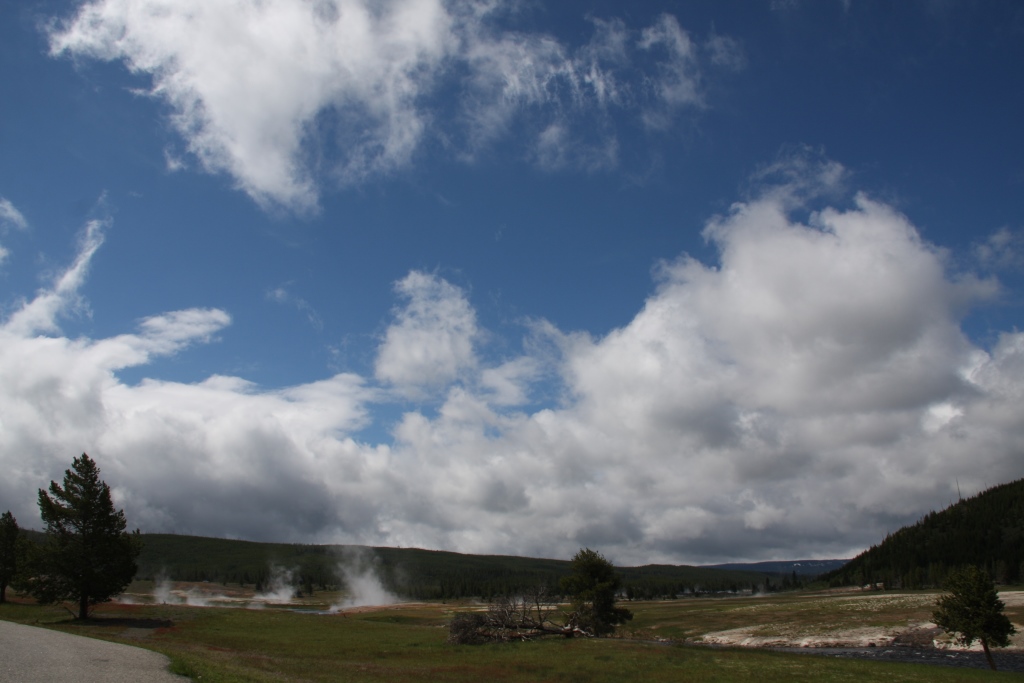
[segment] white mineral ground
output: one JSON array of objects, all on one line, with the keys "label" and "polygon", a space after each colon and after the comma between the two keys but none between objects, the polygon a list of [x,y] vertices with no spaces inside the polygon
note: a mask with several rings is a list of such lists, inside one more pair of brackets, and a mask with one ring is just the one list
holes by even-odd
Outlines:
[{"label": "white mineral ground", "polygon": [[[337,602],[344,594],[321,592],[305,597],[286,597],[286,593],[275,594],[257,593],[251,589],[225,586],[208,582],[159,582],[152,591],[126,592],[115,598],[116,602],[124,604],[164,604],[197,607],[228,607],[256,609],[271,608],[322,608],[326,602]],[[405,608],[423,605],[428,603],[406,601],[383,603],[379,605],[346,605],[330,612],[339,614],[349,614]]]},{"label": "white mineral ground", "polygon": [[[899,637],[913,640],[914,644],[926,645],[929,638],[934,647],[942,649],[982,651],[981,644],[976,642],[970,649],[961,647],[929,621],[912,621],[899,624],[845,628],[829,624],[807,624],[780,622],[763,622],[744,627],[708,633],[693,640],[698,643],[748,647],[797,647],[801,648],[842,647],[857,648],[890,646]],[[934,605],[935,595],[888,595],[881,593],[851,597],[826,598],[838,612],[853,611],[869,614],[893,606],[918,607],[928,609]],[[1024,591],[1002,591],[999,596],[1006,606],[1014,608],[1024,606]],[[1024,625],[1015,622],[1017,634],[1011,637],[1011,644],[1007,651],[1024,652]]]}]

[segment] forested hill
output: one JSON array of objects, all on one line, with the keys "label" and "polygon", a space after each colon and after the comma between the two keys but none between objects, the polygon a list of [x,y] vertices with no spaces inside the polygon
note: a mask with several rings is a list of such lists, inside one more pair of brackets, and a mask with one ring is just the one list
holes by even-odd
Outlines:
[{"label": "forested hill", "polygon": [[[143,534],[143,549],[138,561],[138,578],[212,582],[247,585],[266,584],[273,566],[292,570],[295,584],[304,591],[322,590],[338,585],[339,565],[372,568],[387,589],[401,596],[414,599],[485,598],[513,593],[537,586],[557,586],[560,578],[568,574],[570,562],[562,560],[486,555],[469,555],[451,552],[404,548],[261,543],[169,534]],[[684,566],[649,565],[643,567],[619,568],[627,595],[638,598],[657,598],[696,592],[730,591],[782,586],[782,577],[759,573]]]},{"label": "forested hill", "polygon": [[951,569],[970,564],[986,569],[998,583],[1012,583],[1024,580],[1024,478],[1014,482],[994,487],[938,512],[931,512],[917,523],[891,534],[880,544],[869,549],[841,568],[821,577],[832,585],[862,585],[879,582],[906,588],[940,586]]},{"label": "forested hill", "polygon": [[750,563],[732,563],[712,565],[704,565],[708,568],[758,572],[782,575],[794,574],[800,577],[815,578],[827,572],[831,572],[845,565],[850,560],[844,559],[825,559],[820,560],[765,561]]}]

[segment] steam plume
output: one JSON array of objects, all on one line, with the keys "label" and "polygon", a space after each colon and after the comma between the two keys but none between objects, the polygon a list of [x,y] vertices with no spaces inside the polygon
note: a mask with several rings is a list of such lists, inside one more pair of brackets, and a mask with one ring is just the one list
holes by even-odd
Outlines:
[{"label": "steam plume", "polygon": [[342,553],[337,566],[337,573],[346,586],[346,597],[338,603],[332,605],[329,611],[336,612],[360,606],[375,606],[392,604],[399,602],[399,598],[384,587],[379,571],[379,559],[370,551],[360,548],[347,548]]}]

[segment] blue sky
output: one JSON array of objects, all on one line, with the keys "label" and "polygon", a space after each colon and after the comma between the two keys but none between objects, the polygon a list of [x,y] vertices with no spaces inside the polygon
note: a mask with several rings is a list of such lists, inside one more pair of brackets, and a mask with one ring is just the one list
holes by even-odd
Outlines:
[{"label": "blue sky", "polygon": [[364,543],[564,557],[586,544],[623,563],[695,563],[851,555],[952,497],[1024,476],[1024,336],[1021,332],[1024,254],[1024,9],[1015,2],[650,2],[626,9],[612,2],[335,1],[46,0],[0,6],[0,324],[0,466],[0,504],[27,526],[39,525],[34,495],[84,450],[97,460],[131,523],[144,529],[266,540]]}]

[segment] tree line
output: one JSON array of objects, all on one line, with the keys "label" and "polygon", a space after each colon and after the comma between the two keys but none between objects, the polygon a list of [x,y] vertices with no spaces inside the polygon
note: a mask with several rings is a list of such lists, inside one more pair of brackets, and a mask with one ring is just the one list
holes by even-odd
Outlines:
[{"label": "tree line", "polygon": [[[540,588],[557,593],[561,580],[571,572],[571,561],[494,555],[469,555],[446,551],[405,548],[264,543],[169,534],[144,534],[145,547],[138,559],[140,579],[166,578],[177,581],[206,581],[257,588],[266,583],[269,565],[288,567],[301,591],[343,589],[337,566],[353,555],[372,559],[373,569],[384,587],[392,593],[413,600],[455,600],[467,598],[489,599],[515,595]],[[622,596],[631,600],[669,599],[688,596],[751,591],[760,593],[799,587],[800,582],[795,576],[683,566],[652,565],[617,569],[622,576]]]},{"label": "tree line", "polygon": [[985,571],[997,583],[1007,584],[1024,581],[1024,478],[1010,483],[991,488],[970,498],[960,501],[941,511],[930,513],[916,523],[889,534],[881,544],[872,547],[839,569],[822,576],[831,586],[880,584],[911,589],[942,586],[952,572],[962,567],[973,566]]},{"label": "tree line", "polygon": [[[100,479],[96,463],[84,453],[65,473],[63,486],[52,481],[48,491],[39,490],[40,513],[46,526],[44,533],[21,530],[9,510],[0,519],[0,602],[9,585],[46,602],[77,601],[80,619],[87,617],[90,606],[107,600],[126,589],[132,578],[234,584],[260,591],[270,588],[272,565],[290,569],[293,586],[301,595],[346,588],[338,565],[348,554],[371,556],[374,570],[385,589],[397,595],[418,600],[497,599],[537,592],[565,597],[561,591],[565,578],[572,573],[572,561],[504,556],[483,556],[409,548],[383,548],[261,543],[168,534],[129,533],[123,511],[114,509],[108,486]],[[620,597],[630,600],[650,600],[723,593],[764,592],[798,587],[797,579],[757,573],[683,566],[650,565],[620,569],[622,580],[618,587]]]}]

